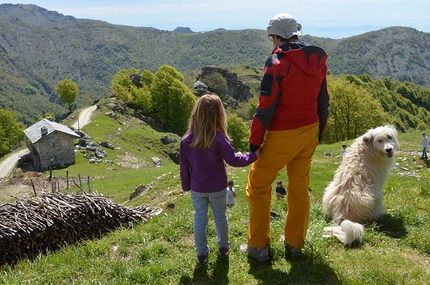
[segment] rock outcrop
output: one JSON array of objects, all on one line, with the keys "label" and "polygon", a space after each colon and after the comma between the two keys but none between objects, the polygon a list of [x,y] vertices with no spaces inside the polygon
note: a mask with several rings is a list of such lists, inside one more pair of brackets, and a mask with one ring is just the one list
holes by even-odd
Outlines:
[{"label": "rock outcrop", "polygon": [[227,83],[227,87],[225,91],[226,94],[217,94],[222,97],[227,95],[240,102],[247,102],[254,95],[250,92],[250,88],[237,78],[237,74],[229,72],[227,69],[221,68],[214,66],[207,66],[202,68],[201,74],[199,76],[198,80],[202,82],[208,86],[208,91],[216,93],[211,87],[208,82],[204,82],[204,78],[209,75],[214,73],[218,73],[225,79]]}]

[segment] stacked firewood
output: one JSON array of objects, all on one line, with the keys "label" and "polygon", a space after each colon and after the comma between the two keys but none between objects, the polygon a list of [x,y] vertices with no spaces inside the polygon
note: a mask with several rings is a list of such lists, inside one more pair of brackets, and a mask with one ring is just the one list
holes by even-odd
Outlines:
[{"label": "stacked firewood", "polygon": [[159,214],[161,210],[153,210],[143,206],[136,208],[115,204],[102,195],[85,193],[68,195],[57,192],[52,193],[42,193],[42,197],[37,197],[25,199],[17,199],[15,204],[8,203],[0,204],[0,265],[11,264],[22,258],[34,258],[40,253],[48,252],[87,239],[99,238],[108,232],[121,227],[128,227],[134,224],[146,221],[155,215]]}]

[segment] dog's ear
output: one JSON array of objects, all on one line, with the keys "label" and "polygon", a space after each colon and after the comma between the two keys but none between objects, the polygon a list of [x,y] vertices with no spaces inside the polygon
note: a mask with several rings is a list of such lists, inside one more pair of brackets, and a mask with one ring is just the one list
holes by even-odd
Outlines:
[{"label": "dog's ear", "polygon": [[368,143],[370,143],[372,140],[372,136],[365,135],[364,137],[363,135],[363,142]]},{"label": "dog's ear", "polygon": [[370,149],[373,145],[373,141],[374,137],[373,132],[369,131],[367,133],[363,135],[362,139],[365,145],[367,145]]}]

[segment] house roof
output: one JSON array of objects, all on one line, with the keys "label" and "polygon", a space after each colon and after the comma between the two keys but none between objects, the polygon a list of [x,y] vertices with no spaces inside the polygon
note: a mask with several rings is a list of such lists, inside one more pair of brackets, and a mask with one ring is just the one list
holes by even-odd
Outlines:
[{"label": "house roof", "polygon": [[[51,121],[47,119],[42,119],[42,120],[36,123],[28,128],[24,130],[24,132],[27,137],[33,144],[37,142],[43,138],[55,132],[60,132],[79,138],[80,136],[73,131],[68,127],[64,125]],[[45,135],[42,135],[42,128],[45,127],[47,132]]]}]

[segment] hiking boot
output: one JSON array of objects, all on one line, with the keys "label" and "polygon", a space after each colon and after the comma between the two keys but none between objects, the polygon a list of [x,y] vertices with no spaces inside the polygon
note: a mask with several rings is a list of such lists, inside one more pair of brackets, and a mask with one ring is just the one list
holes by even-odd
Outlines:
[{"label": "hiking boot", "polygon": [[219,248],[219,255],[225,257],[229,255],[230,249],[231,249],[229,245],[225,246],[227,247]]},{"label": "hiking boot", "polygon": [[286,260],[291,261],[299,261],[303,259],[302,250],[301,248],[295,248],[292,246],[286,243],[285,242],[285,236],[283,235],[281,235],[279,240],[284,243],[285,247],[285,256]]},{"label": "hiking boot", "polygon": [[285,256],[286,260],[291,261],[298,261],[302,260],[303,257],[301,248],[295,248],[290,245],[285,243]]},{"label": "hiking boot", "polygon": [[248,247],[248,253],[251,257],[260,262],[266,262],[270,261],[269,248],[269,246],[265,246],[265,247],[258,248],[254,248]]}]

